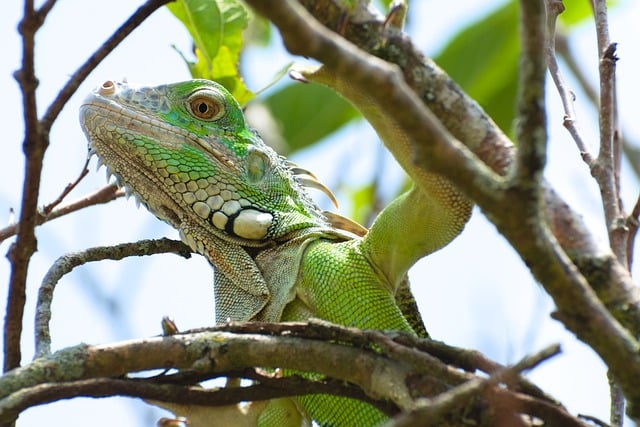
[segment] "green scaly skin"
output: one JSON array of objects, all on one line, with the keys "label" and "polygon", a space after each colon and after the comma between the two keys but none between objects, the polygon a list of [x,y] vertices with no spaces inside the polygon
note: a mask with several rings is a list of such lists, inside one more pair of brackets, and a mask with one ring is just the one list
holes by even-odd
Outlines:
[{"label": "green scaly skin", "polygon": [[[194,80],[157,87],[132,87],[124,83],[106,82],[85,100],[80,112],[82,127],[90,142],[90,149],[151,212],[178,230],[183,240],[194,250],[205,256],[215,268],[216,322],[257,320],[274,321],[304,320],[315,317],[344,325],[424,334],[423,325],[408,287],[407,270],[420,258],[445,245],[461,231],[470,214],[470,205],[448,182],[437,176],[414,171],[401,133],[363,107],[363,113],[373,124],[415,184],[409,192],[397,198],[381,213],[368,233],[362,237],[348,231],[357,229],[339,224],[335,217],[324,214],[307,195],[304,185],[319,186],[309,172],[293,166],[267,146],[246,124],[239,105],[224,88],[210,81]],[[375,425],[385,420],[385,416],[371,406],[342,398],[309,395],[298,400],[306,412],[321,425]],[[287,413],[274,404],[260,421],[272,421],[275,414]]]}]

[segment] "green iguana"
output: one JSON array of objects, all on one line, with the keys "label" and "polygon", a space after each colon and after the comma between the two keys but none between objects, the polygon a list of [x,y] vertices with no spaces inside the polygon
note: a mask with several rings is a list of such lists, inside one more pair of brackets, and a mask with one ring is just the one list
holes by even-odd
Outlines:
[{"label": "green iguana", "polygon": [[[207,80],[194,80],[155,87],[134,87],[109,80],[90,94],[81,107],[81,122],[93,152],[152,213],[178,230],[183,241],[208,259],[215,268],[215,297],[216,321],[300,321],[314,317],[349,326],[426,334],[408,287],[407,271],[417,260],[449,243],[463,228],[470,215],[471,205],[447,180],[413,166],[407,142],[400,129],[367,107],[366,99],[355,99],[343,91],[371,122],[415,185],[383,209],[369,231],[338,215],[321,211],[307,194],[305,187],[315,187],[331,193],[310,173],[275,153],[246,123],[239,105],[224,87]],[[367,404],[330,396],[298,397],[296,405],[322,425],[374,425],[384,421],[385,415]],[[274,415],[277,409],[260,414],[260,425]],[[279,408],[283,418],[288,410]]]}]

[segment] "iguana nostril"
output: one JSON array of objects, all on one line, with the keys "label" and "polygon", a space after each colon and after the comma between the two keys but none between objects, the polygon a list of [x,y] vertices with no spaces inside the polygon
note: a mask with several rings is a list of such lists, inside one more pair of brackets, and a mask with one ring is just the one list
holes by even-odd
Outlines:
[{"label": "iguana nostril", "polygon": [[110,80],[106,80],[100,87],[98,91],[100,95],[108,96],[114,94],[116,90],[116,86],[114,82]]}]

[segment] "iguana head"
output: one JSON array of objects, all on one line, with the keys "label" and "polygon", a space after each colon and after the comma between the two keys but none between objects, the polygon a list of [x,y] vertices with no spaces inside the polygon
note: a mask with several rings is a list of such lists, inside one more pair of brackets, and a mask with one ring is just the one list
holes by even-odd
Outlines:
[{"label": "iguana head", "polygon": [[124,83],[107,81],[89,95],[80,109],[80,120],[90,146],[90,153],[95,153],[113,174],[156,216],[179,229],[185,221],[208,229],[220,238],[246,246],[262,246],[275,239],[281,238],[294,231],[310,227],[326,226],[326,219],[305,191],[304,184],[322,187],[308,171],[293,166],[267,146],[256,133],[247,126],[240,107],[228,91],[216,83],[205,80],[192,80],[184,82],[153,87],[134,87]]}]

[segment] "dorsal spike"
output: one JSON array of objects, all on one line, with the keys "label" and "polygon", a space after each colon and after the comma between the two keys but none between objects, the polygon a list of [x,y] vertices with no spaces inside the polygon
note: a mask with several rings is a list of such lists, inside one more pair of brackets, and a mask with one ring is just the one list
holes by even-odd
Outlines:
[{"label": "dorsal spike", "polygon": [[302,168],[298,166],[291,166],[290,168],[291,172],[295,175],[306,175],[311,177],[317,180],[317,177],[310,171],[306,169]]},{"label": "dorsal spike", "polygon": [[360,224],[348,218],[336,213],[328,211],[322,212],[329,223],[332,227],[352,233],[358,236],[363,237],[368,233],[368,229]]},{"label": "dorsal spike", "polygon": [[331,201],[336,208],[338,208],[338,204],[337,200],[329,188],[327,187],[315,178],[311,176],[306,176],[296,175],[295,179],[301,184],[307,187],[317,189],[321,191],[328,196]]}]

